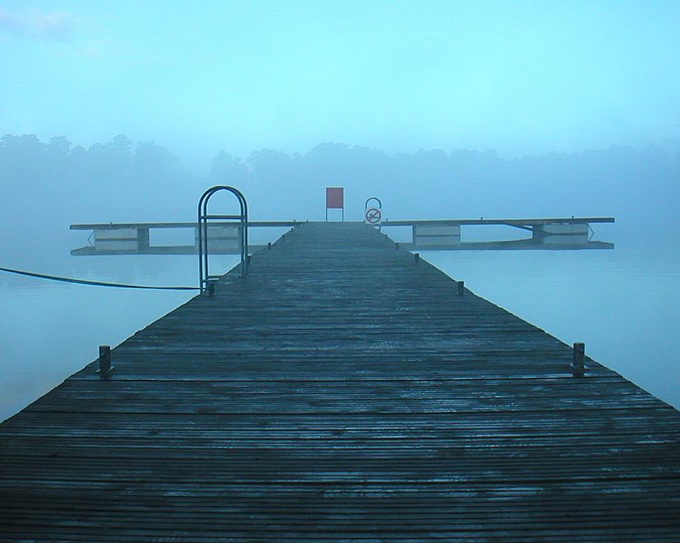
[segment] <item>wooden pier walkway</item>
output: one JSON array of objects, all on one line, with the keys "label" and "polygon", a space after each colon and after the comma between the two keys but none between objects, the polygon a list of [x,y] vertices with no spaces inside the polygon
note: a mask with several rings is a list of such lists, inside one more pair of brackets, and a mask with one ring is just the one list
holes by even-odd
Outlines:
[{"label": "wooden pier walkway", "polygon": [[93,363],[0,426],[0,541],[81,542],[433,542],[661,542],[680,541],[680,413],[589,358],[585,378],[571,377],[572,348],[469,291],[459,297],[457,283],[369,227],[358,224],[301,224],[270,248],[253,255],[248,277],[224,276],[212,298],[203,293],[113,349],[114,373],[103,379]]}]

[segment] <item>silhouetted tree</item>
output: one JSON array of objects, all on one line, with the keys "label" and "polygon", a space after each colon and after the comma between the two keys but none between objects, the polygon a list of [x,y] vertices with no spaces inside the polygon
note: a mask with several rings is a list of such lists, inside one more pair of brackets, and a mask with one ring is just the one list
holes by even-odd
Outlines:
[{"label": "silhouetted tree", "polygon": [[139,142],[136,147],[130,161],[132,176],[135,182],[150,185],[165,180],[164,184],[174,181],[179,169],[178,166],[179,160],[164,147],[157,144],[153,141]]},{"label": "silhouetted tree", "polygon": [[213,160],[211,165],[210,176],[210,182],[214,184],[241,185],[246,184],[250,182],[250,173],[246,165],[242,163],[240,158],[234,158],[223,150],[220,150]]},{"label": "silhouetted tree", "polygon": [[285,153],[268,149],[261,149],[263,150],[252,152],[249,157],[248,162],[252,168],[252,174],[256,181],[274,186],[277,185],[287,185],[294,177],[294,172],[293,163],[290,157]]}]

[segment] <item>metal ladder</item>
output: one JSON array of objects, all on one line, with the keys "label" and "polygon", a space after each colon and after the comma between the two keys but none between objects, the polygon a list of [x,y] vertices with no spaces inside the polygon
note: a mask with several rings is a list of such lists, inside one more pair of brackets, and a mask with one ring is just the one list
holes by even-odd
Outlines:
[{"label": "metal ladder", "polygon": [[[217,280],[221,275],[209,275],[209,259],[208,226],[210,221],[237,221],[239,226],[240,266],[240,277],[247,275],[248,261],[248,211],[246,199],[238,189],[230,186],[214,186],[205,191],[200,198],[198,205],[198,241],[199,263],[199,291],[204,292],[210,288],[211,282]],[[240,215],[212,215],[208,213],[208,204],[212,196],[216,193],[225,190],[237,196],[240,207]]]}]

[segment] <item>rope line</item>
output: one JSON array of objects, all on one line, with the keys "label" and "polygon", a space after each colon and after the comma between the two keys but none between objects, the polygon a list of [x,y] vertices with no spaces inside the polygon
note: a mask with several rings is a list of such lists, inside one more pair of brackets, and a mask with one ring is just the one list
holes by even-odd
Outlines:
[{"label": "rope line", "polygon": [[20,275],[36,278],[69,283],[93,286],[111,287],[120,288],[136,289],[157,290],[180,290],[184,291],[193,290],[200,290],[199,287],[177,286],[159,286],[137,285],[122,284],[70,278],[37,273],[8,268],[0,267],[0,271]]}]

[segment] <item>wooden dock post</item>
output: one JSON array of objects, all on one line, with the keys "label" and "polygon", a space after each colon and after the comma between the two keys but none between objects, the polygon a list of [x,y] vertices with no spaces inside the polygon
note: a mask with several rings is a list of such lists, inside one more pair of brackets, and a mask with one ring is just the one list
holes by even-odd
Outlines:
[{"label": "wooden dock post", "polygon": [[585,373],[585,344],[581,342],[573,343],[573,360],[572,369],[574,377],[583,377]]},{"label": "wooden dock post", "polygon": [[110,346],[106,345],[99,346],[99,356],[98,360],[99,364],[99,367],[97,371],[103,377],[108,376],[112,372],[114,368],[111,364],[111,350]]}]

